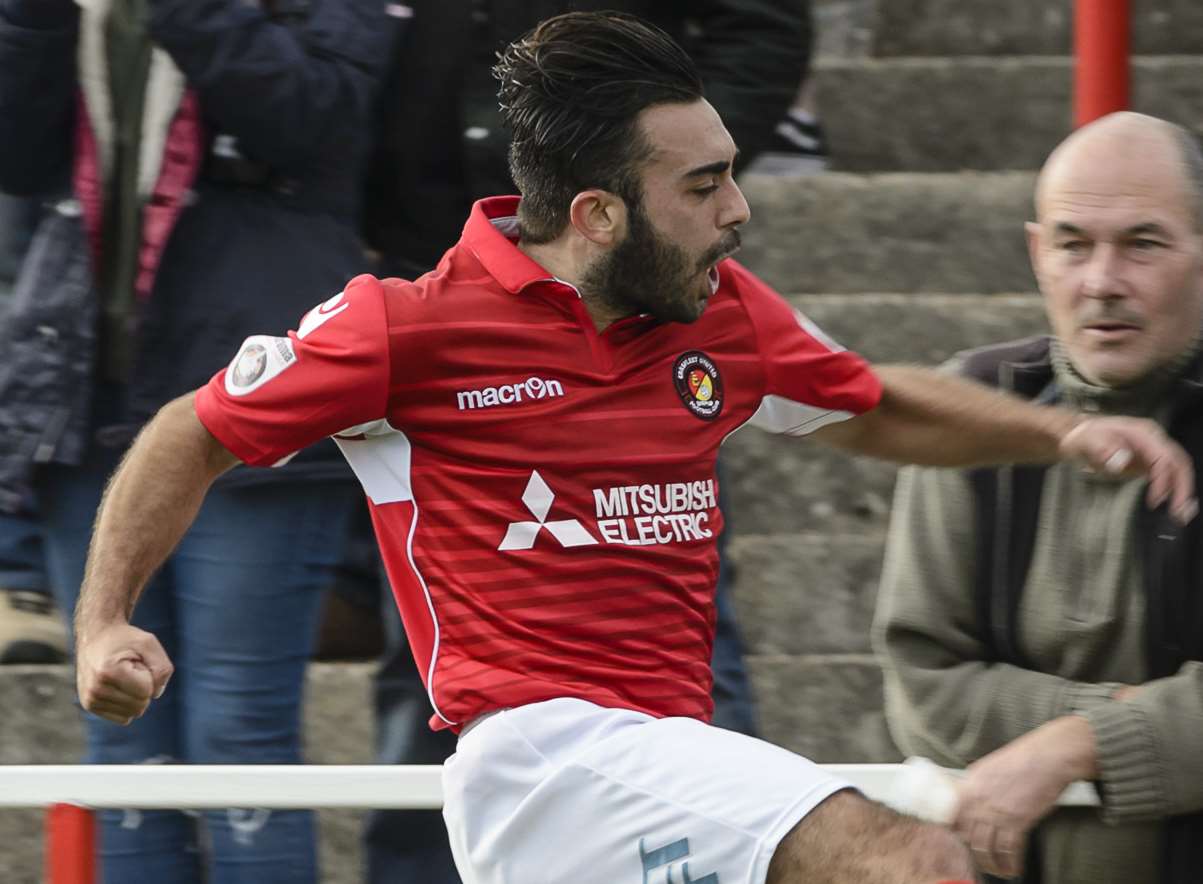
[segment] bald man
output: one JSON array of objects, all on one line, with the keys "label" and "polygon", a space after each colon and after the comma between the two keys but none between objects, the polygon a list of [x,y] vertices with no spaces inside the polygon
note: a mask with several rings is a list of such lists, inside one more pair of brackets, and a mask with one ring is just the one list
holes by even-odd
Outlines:
[{"label": "bald man", "polygon": [[[984,872],[1047,884],[1182,884],[1203,879],[1203,728],[1203,545],[1197,519],[1184,529],[1141,505],[1142,483],[1060,466],[962,471],[908,469],[899,478],[873,638],[886,672],[886,707],[891,730],[902,751],[968,769],[955,824]],[[1085,412],[1153,417],[1183,444],[1197,464],[1203,454],[1203,367],[1199,356],[1203,306],[1203,156],[1190,133],[1162,120],[1125,112],[1106,117],[1074,133],[1051,154],[1038,179],[1035,221],[1027,224],[1029,251],[1053,334],[960,354],[955,365],[964,374],[1040,402],[1055,402]],[[1103,807],[1056,809],[1056,798],[1074,780],[1096,781]]]}]

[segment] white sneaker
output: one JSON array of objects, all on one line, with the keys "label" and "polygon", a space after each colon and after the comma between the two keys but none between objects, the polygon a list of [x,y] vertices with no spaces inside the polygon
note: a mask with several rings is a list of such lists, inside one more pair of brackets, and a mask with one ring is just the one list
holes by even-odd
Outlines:
[{"label": "white sneaker", "polygon": [[0,589],[0,664],[37,663],[56,663],[64,661],[67,655],[67,633],[50,596],[45,593]]},{"label": "white sneaker", "polygon": [[745,169],[748,173],[790,177],[810,175],[825,171],[828,166],[829,151],[825,134],[819,120],[799,108],[794,108],[776,125],[771,145],[751,161]]}]

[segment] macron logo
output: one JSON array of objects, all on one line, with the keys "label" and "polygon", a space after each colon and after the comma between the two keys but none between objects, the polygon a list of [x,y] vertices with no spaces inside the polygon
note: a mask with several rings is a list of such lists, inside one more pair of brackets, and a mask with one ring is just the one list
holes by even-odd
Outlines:
[{"label": "macron logo", "polygon": [[555,495],[537,471],[533,471],[521,499],[536,520],[510,523],[498,550],[503,551],[532,549],[540,532],[545,529],[564,547],[595,545],[599,543],[577,519],[546,521]]},{"label": "macron logo", "polygon": [[457,402],[459,410],[470,410],[495,406],[521,403],[525,397],[527,401],[564,396],[563,385],[557,380],[532,377],[523,382],[467,391],[457,392]]}]

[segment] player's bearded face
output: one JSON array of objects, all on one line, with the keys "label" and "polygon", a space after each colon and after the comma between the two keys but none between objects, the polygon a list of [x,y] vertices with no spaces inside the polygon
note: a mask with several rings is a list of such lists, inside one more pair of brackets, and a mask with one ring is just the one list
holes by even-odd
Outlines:
[{"label": "player's bearded face", "polygon": [[640,201],[629,208],[627,236],[604,257],[595,262],[585,275],[583,286],[592,294],[628,314],[648,313],[663,321],[689,323],[700,317],[712,292],[709,271],[714,264],[739,248],[739,233],[731,229],[713,245],[700,254],[691,253],[657,231]]}]

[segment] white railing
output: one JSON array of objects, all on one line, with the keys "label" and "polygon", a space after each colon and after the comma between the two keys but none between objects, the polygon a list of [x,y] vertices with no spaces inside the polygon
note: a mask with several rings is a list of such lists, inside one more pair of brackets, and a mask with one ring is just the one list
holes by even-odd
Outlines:
[{"label": "white railing", "polygon": [[277,809],[334,808],[379,808],[434,809],[442,807],[441,766],[295,765],[38,765],[30,766],[0,766],[0,807],[36,808],[68,803],[90,808],[199,809],[238,807],[259,807]]},{"label": "white railing", "polygon": [[[95,853],[96,825],[92,810],[106,808],[169,809],[258,808],[285,809],[312,808],[362,808],[437,809],[442,807],[441,766],[171,765],[72,765],[0,766],[0,808],[47,808],[45,881],[49,884],[94,884],[97,878]],[[956,802],[952,780],[959,775],[921,760],[900,764],[823,765],[831,774],[843,778],[871,798],[925,818],[947,821]],[[1062,805],[1098,805],[1098,797],[1092,785],[1075,782],[1059,799]]]},{"label": "white railing", "polygon": [[[280,809],[313,808],[359,808],[438,809],[443,805],[439,766],[313,765],[62,765],[0,766],[0,808],[36,808],[68,803],[88,808],[193,809],[252,807]],[[931,781],[915,782],[912,766],[892,764],[821,765],[833,775],[846,779],[868,796],[909,811],[907,792]],[[1098,805],[1098,798],[1093,786],[1077,782],[1061,798],[1062,805]],[[953,778],[957,772],[943,771]]]}]

